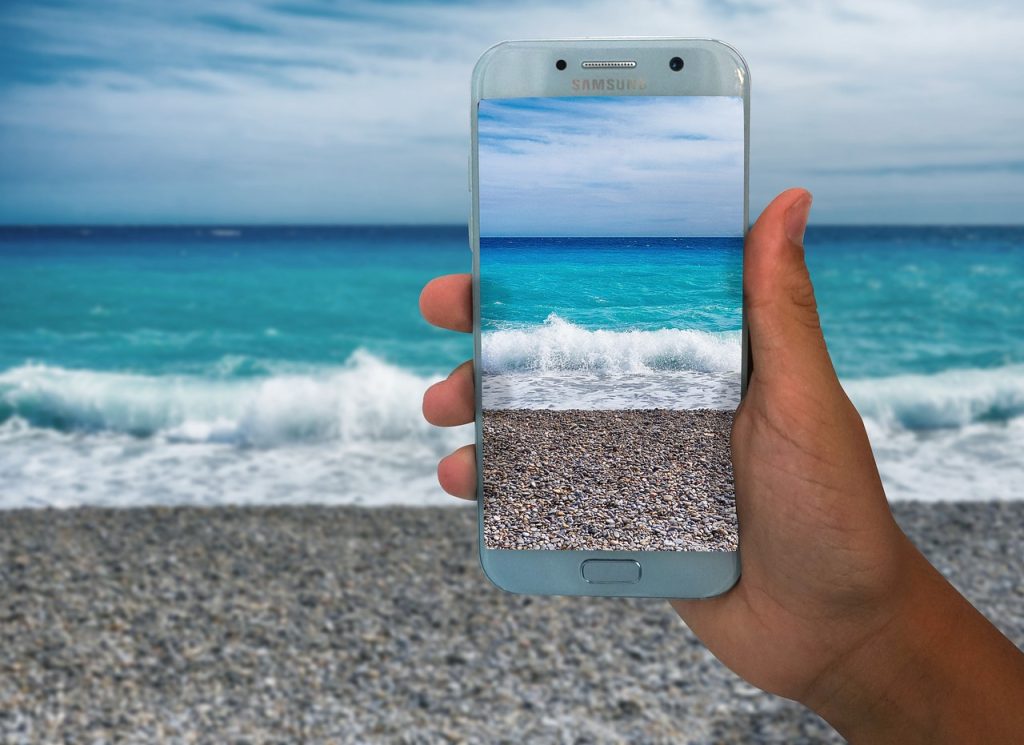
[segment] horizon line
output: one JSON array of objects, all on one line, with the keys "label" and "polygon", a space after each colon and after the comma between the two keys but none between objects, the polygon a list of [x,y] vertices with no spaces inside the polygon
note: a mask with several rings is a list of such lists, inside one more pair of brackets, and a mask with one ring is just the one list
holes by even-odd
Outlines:
[{"label": "horizon line", "polygon": [[[294,228],[372,228],[379,229],[430,228],[467,230],[468,223],[449,222],[439,223],[426,222],[394,223],[361,223],[305,222],[289,223],[204,222],[194,223],[0,223],[0,231],[11,230],[44,230],[175,229],[226,230]],[[922,222],[895,223],[889,222],[818,222],[807,225],[808,229],[846,227],[888,227],[911,228],[971,227],[980,228],[1024,228],[1024,222],[1013,223],[997,222],[958,222],[954,223]],[[627,236],[533,236],[509,235],[480,235],[481,238],[535,237],[700,237],[696,236],[646,236],[638,234]]]}]

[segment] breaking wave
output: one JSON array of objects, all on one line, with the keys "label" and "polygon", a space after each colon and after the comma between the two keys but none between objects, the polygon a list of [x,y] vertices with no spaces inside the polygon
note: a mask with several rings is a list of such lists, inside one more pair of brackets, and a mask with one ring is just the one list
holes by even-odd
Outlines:
[{"label": "breaking wave", "polygon": [[517,372],[564,372],[568,371],[644,373],[654,371],[688,371],[713,373],[739,371],[741,363],[741,331],[714,332],[680,329],[617,331],[583,329],[554,314],[550,314],[542,325],[485,332],[482,337],[483,372],[494,374]]}]

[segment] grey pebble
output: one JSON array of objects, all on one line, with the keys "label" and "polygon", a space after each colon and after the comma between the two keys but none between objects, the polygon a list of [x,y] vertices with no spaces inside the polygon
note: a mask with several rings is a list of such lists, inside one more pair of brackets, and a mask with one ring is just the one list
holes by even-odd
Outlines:
[{"label": "grey pebble", "polygon": [[[492,588],[478,569],[474,510],[462,508],[258,508],[11,511],[0,514],[0,742],[493,743],[813,743],[842,741],[823,721],[791,702],[762,693],[738,679],[711,656],[663,601],[516,596]],[[961,504],[894,504],[896,516],[919,546],[1019,646],[1024,640],[1024,502]]]},{"label": "grey pebble", "polygon": [[705,409],[679,410],[651,409],[618,410],[487,410],[483,412],[485,537],[487,547],[499,549],[735,551],[738,537],[730,447],[733,411]]}]

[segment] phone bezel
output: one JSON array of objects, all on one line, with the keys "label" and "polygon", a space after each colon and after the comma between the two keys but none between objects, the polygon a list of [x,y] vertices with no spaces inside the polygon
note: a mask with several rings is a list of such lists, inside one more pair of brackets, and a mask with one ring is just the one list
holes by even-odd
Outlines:
[{"label": "phone bezel", "polygon": [[[481,99],[585,95],[595,95],[595,91],[573,92],[571,81],[583,60],[637,60],[636,68],[588,70],[580,75],[615,79],[644,78],[644,90],[609,91],[604,95],[721,95],[742,97],[744,113],[744,161],[743,234],[748,230],[750,73],[744,58],[733,47],[718,40],[679,38],[624,38],[506,41],[489,48],[478,61],[472,74],[471,141],[469,184],[471,199],[469,237],[473,260],[473,319],[479,558],[482,569],[490,581],[501,589],[518,593],[568,595],[688,598],[709,597],[726,592],[740,577],[740,552],[503,550],[486,548],[484,537],[482,402],[481,391],[481,336],[479,290],[479,229],[478,105]],[[634,559],[642,565],[642,578],[635,584],[592,584],[583,579],[581,565],[587,559]],[[743,314],[742,335],[741,396],[746,394],[750,361],[747,322]],[[680,55],[686,64],[680,73],[669,69],[669,58]],[[567,69],[556,70],[557,59],[566,59]]]}]

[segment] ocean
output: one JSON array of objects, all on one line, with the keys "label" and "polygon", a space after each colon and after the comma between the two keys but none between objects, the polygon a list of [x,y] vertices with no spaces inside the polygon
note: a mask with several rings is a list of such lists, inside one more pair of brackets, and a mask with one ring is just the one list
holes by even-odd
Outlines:
[{"label": "ocean", "polygon": [[0,507],[38,506],[250,503],[449,504],[435,480],[436,459],[473,437],[471,429],[441,431],[423,422],[419,406],[424,388],[473,352],[470,337],[432,329],[419,315],[416,296],[433,274],[468,270],[470,259],[465,228],[345,228],[253,228],[49,229],[0,231]]},{"label": "ocean", "polygon": [[734,410],[739,403],[742,338],[742,238],[665,238],[643,237],[501,238],[481,237],[481,262],[483,401],[484,409],[707,409]]},{"label": "ocean", "polygon": [[[471,338],[430,328],[418,315],[417,292],[435,274],[469,270],[465,226],[448,227],[110,228],[0,229],[0,507],[171,504],[449,504],[433,477],[437,458],[473,438],[471,426],[441,431],[421,421],[422,390],[471,354]],[[812,227],[807,230],[807,253],[825,331],[840,377],[866,422],[890,498],[936,500],[1016,499],[1024,492],[1024,228],[930,227]],[[484,331],[510,343],[491,347],[493,364],[501,369],[545,369],[556,379],[642,369],[713,375],[732,366],[735,308],[679,317],[688,339],[643,322],[657,299],[616,296],[614,282],[590,299],[586,314],[559,305],[558,288],[572,287],[569,275],[545,277],[547,301],[509,309]],[[629,345],[609,344],[595,330],[616,313],[638,325]],[[540,330],[526,347],[513,336],[532,324]],[[739,279],[718,267],[723,289]],[[549,353],[556,348],[573,350],[560,358]]]}]

